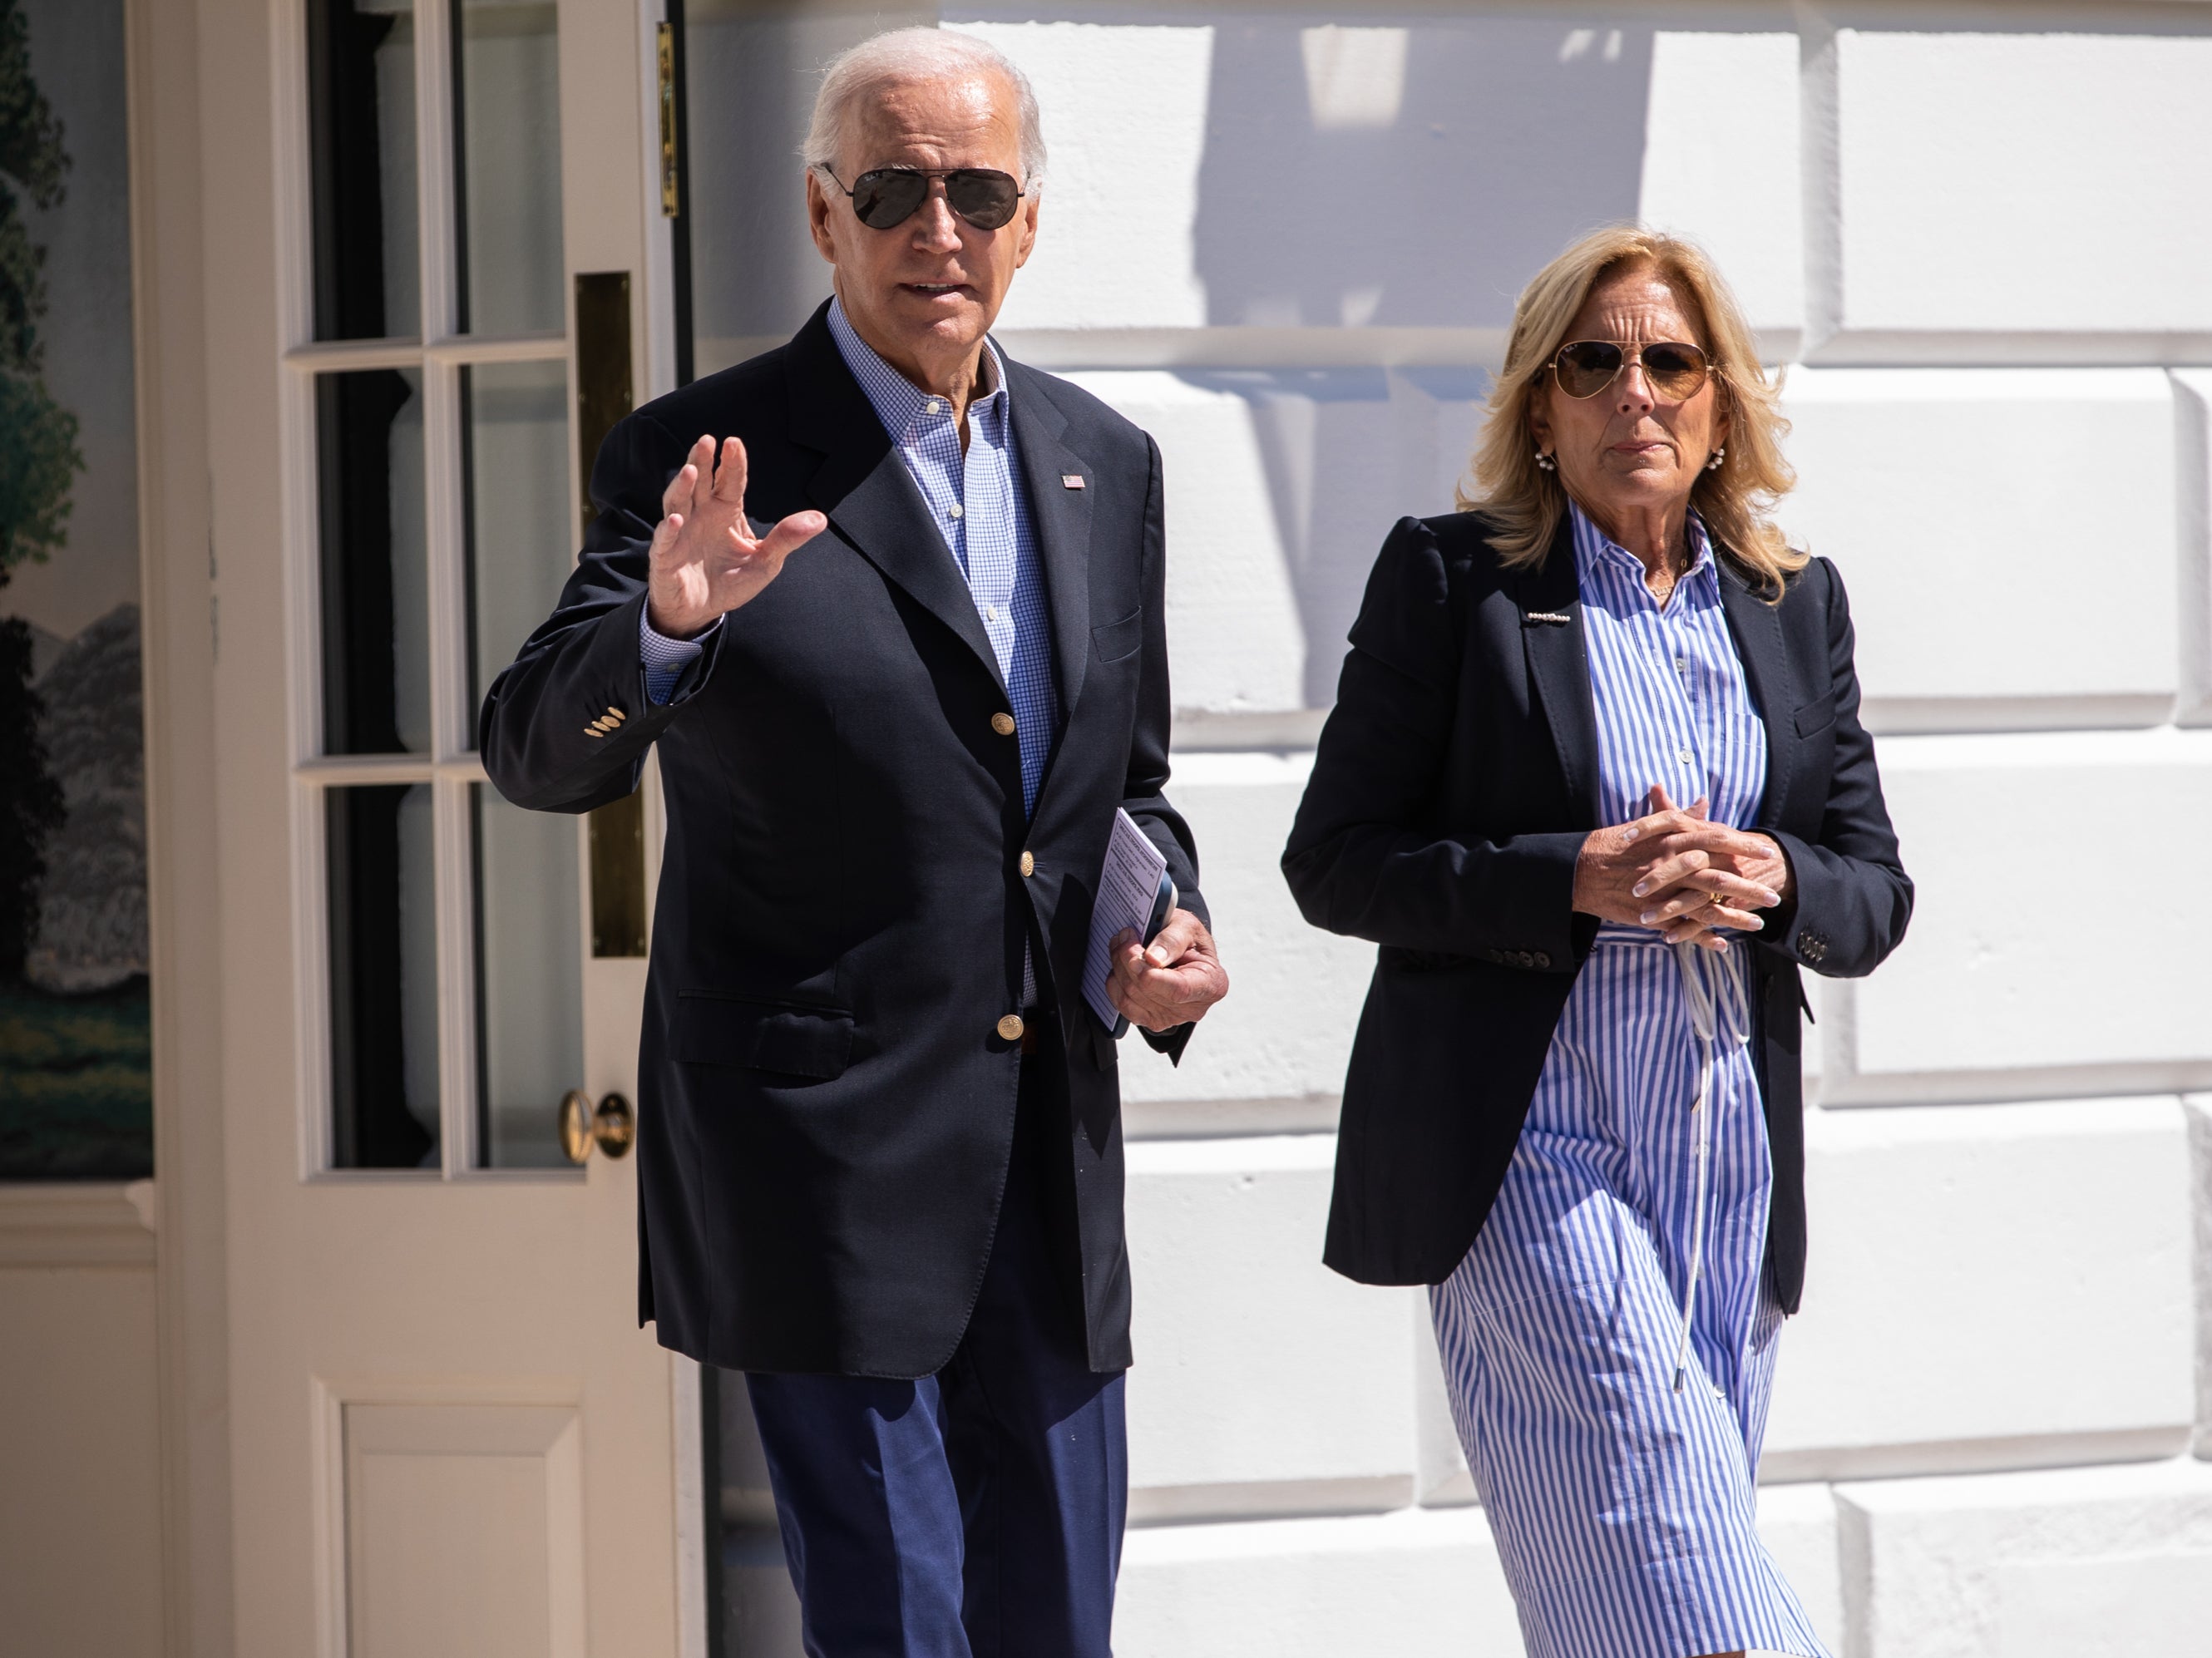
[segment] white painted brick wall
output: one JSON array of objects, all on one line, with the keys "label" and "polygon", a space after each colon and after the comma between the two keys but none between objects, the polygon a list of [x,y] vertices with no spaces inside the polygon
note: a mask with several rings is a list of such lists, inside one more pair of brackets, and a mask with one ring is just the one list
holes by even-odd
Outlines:
[{"label": "white painted brick wall", "polygon": [[1129,1147],[1128,1186],[1132,1268],[1139,1302],[1132,1338],[1140,1354],[1128,1383],[1133,1510],[1139,1519],[1405,1507],[1414,1497],[1413,1291],[1370,1292],[1322,1267],[1315,1242],[1328,1205],[1334,1136],[1306,1134],[1243,1139],[1155,1141]]},{"label": "white painted brick wall", "polygon": [[1006,330],[1197,327],[1206,321],[1206,293],[1196,270],[1193,246],[1215,30],[1209,25],[1103,25],[1066,21],[959,24],[1016,58],[1031,81],[1047,118],[1048,164],[1040,223],[1047,227],[1001,313]]},{"label": "white painted brick wall", "polygon": [[1391,1658],[1463,1658],[1467,1653],[1512,1652],[1519,1644],[1517,1623],[1486,1523],[1478,1509],[1413,1510],[1370,1517],[1336,1517],[1141,1529],[1131,1533],[1125,1552],[1115,1631],[1115,1650],[1127,1658],[1344,1658],[1355,1654],[1391,1655]]},{"label": "white painted brick wall", "polygon": [[2174,1455],[2187,1446],[2194,1410],[2190,1222],[2184,1118],[2172,1096],[2077,1102],[1814,1113],[1807,1126],[1812,1239],[1805,1310],[1786,1330],[1763,1476],[1801,1479]]},{"label": "white painted brick wall", "polygon": [[[1827,986],[1823,1098],[1832,1103],[2059,1096],[2124,1087],[2149,1091],[2203,1086],[2212,1078],[2212,968],[2201,943],[2212,914],[2212,844],[2193,828],[2212,812],[2212,733],[2166,730],[1896,738],[1881,746],[1885,790],[1919,895],[1909,936],[1883,969],[1869,980]],[[2053,847],[2067,837],[2050,819],[2086,805],[2164,875],[2123,926],[2077,927],[2033,895],[2052,875]]]},{"label": "white painted brick wall", "polygon": [[1955,33],[1845,27],[1824,45],[1814,73],[1832,82],[1833,129],[1819,138],[1836,172],[1837,259],[1832,276],[1837,350],[1917,352],[1938,361],[1972,355],[1975,335],[2002,335],[2032,350],[2032,336],[2053,336],[2076,361],[2151,361],[2212,329],[2212,228],[2201,207],[2212,188],[2212,47],[2198,7],[2106,21],[2104,7],[2078,6],[2041,20],[2044,28]]},{"label": "white painted brick wall", "polygon": [[[1661,30],[1653,39],[1638,216],[1653,227],[1697,240],[1711,254],[1762,338],[1794,346],[1805,314],[1798,37],[1794,33],[1744,33]],[[1713,119],[1714,98],[1723,88],[1730,113],[1726,120]]]},{"label": "white painted brick wall", "polygon": [[1845,580],[1858,633],[1857,660],[1871,717],[1885,730],[2154,724],[2170,718],[2176,689],[2174,407],[2167,377],[2157,369],[1838,369],[1796,367],[1784,382],[1791,457],[1801,479],[1779,515],[1796,542],[1835,561]]},{"label": "white painted brick wall", "polygon": [[2127,1654],[2129,1658],[2201,1658],[2212,1623],[2212,1465],[2176,1459],[2142,1466],[1855,1484],[1837,1487],[1843,1558],[1860,1591],[1852,1612],[1850,1651],[1889,1658],[2077,1658],[2085,1654]]}]

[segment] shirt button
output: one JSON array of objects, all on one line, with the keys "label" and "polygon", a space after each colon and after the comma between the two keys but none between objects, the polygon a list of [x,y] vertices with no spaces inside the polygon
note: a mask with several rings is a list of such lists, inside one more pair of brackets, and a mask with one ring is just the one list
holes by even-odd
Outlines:
[{"label": "shirt button", "polygon": [[1000,616],[1000,610],[995,604],[987,604],[985,614],[987,619],[992,622],[997,622]]},{"label": "shirt button", "polygon": [[997,1022],[996,1030],[1000,1037],[1006,1042],[1012,1042],[1019,1041],[1023,1035],[1025,1029],[1024,1021],[1018,1015],[1010,1014],[1004,1017]]},{"label": "shirt button", "polygon": [[925,404],[925,412],[933,415],[942,412],[944,405],[941,400],[933,398],[927,400]]},{"label": "shirt button", "polygon": [[949,515],[955,519],[960,519],[964,518],[964,508],[961,504],[954,503],[949,509]]},{"label": "shirt button", "polygon": [[994,714],[990,721],[993,730],[1000,736],[1012,736],[1016,731],[1016,721],[1010,714],[1004,712]]},{"label": "shirt button", "polygon": [[1693,763],[1694,757],[1692,750],[1686,747],[1678,750],[1678,758],[1682,764],[1688,765]]},{"label": "shirt button", "polygon": [[1690,664],[1687,657],[1677,656],[1674,659],[1674,664],[1677,672],[1686,675],[1690,668]]},{"label": "shirt button", "polygon": [[1036,865],[1034,857],[1030,851],[1025,849],[1020,853],[1019,863],[1020,872],[1024,878],[1034,875]]}]

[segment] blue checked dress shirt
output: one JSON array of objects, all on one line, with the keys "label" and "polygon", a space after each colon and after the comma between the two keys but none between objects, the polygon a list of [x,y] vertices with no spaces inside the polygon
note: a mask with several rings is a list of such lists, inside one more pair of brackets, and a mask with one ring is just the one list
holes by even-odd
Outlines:
[{"label": "blue checked dress shirt", "polygon": [[[834,338],[908,471],[967,585],[1005,682],[1017,726],[1025,815],[1031,814],[1060,726],[1043,572],[1030,507],[1020,483],[1004,365],[992,343],[985,342],[980,390],[968,404],[969,442],[964,455],[950,402],[918,389],[873,351],[853,329],[839,301],[833,299],[827,320]],[[658,634],[641,612],[641,650],[647,695],[656,703],[665,703],[684,667],[702,652],[704,637],[677,641]],[[1036,1000],[1032,965],[1024,953],[1024,1005]]]}]

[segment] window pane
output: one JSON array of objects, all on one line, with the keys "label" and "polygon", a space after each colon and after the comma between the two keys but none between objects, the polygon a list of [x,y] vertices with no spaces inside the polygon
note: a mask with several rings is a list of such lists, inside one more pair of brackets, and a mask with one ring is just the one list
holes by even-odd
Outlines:
[{"label": "window pane", "polygon": [[453,0],[459,327],[487,334],[559,331],[563,327],[561,165],[556,4],[505,0]]},{"label": "window pane", "polygon": [[830,293],[830,268],[814,250],[803,208],[803,173],[798,154],[808,122],[820,64],[883,27],[874,11],[854,8],[764,7],[747,0],[686,0],[684,7],[687,198],[695,373],[703,376],[788,337]]},{"label": "window pane", "polygon": [[576,528],[568,473],[567,365],[556,361],[473,366],[460,375],[469,501],[467,519],[472,707],[532,631],[550,616],[571,569]]},{"label": "window pane", "polygon": [[562,1096],[583,1083],[577,823],[571,815],[526,811],[506,802],[483,784],[474,786],[481,1156],[490,1167],[567,1167],[557,1134],[557,1112]]},{"label": "window pane", "polygon": [[413,18],[410,0],[307,0],[316,338],[345,339],[416,335],[420,328]]},{"label": "window pane", "polygon": [[421,784],[336,788],[325,794],[330,944],[333,1168],[438,1168],[440,1160],[436,945],[432,788]]},{"label": "window pane", "polygon": [[322,376],[317,384],[325,751],[332,754],[421,752],[430,747],[422,418],[419,371],[387,369]]}]

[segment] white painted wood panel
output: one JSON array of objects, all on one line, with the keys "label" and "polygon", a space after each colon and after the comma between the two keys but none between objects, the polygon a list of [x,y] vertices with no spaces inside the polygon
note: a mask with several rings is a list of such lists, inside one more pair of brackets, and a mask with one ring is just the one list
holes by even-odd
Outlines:
[{"label": "white painted wood panel", "polygon": [[581,1658],[585,1652],[583,1516],[579,1417],[573,1408],[544,1406],[355,1404],[343,1406],[346,1595],[350,1658]]}]

